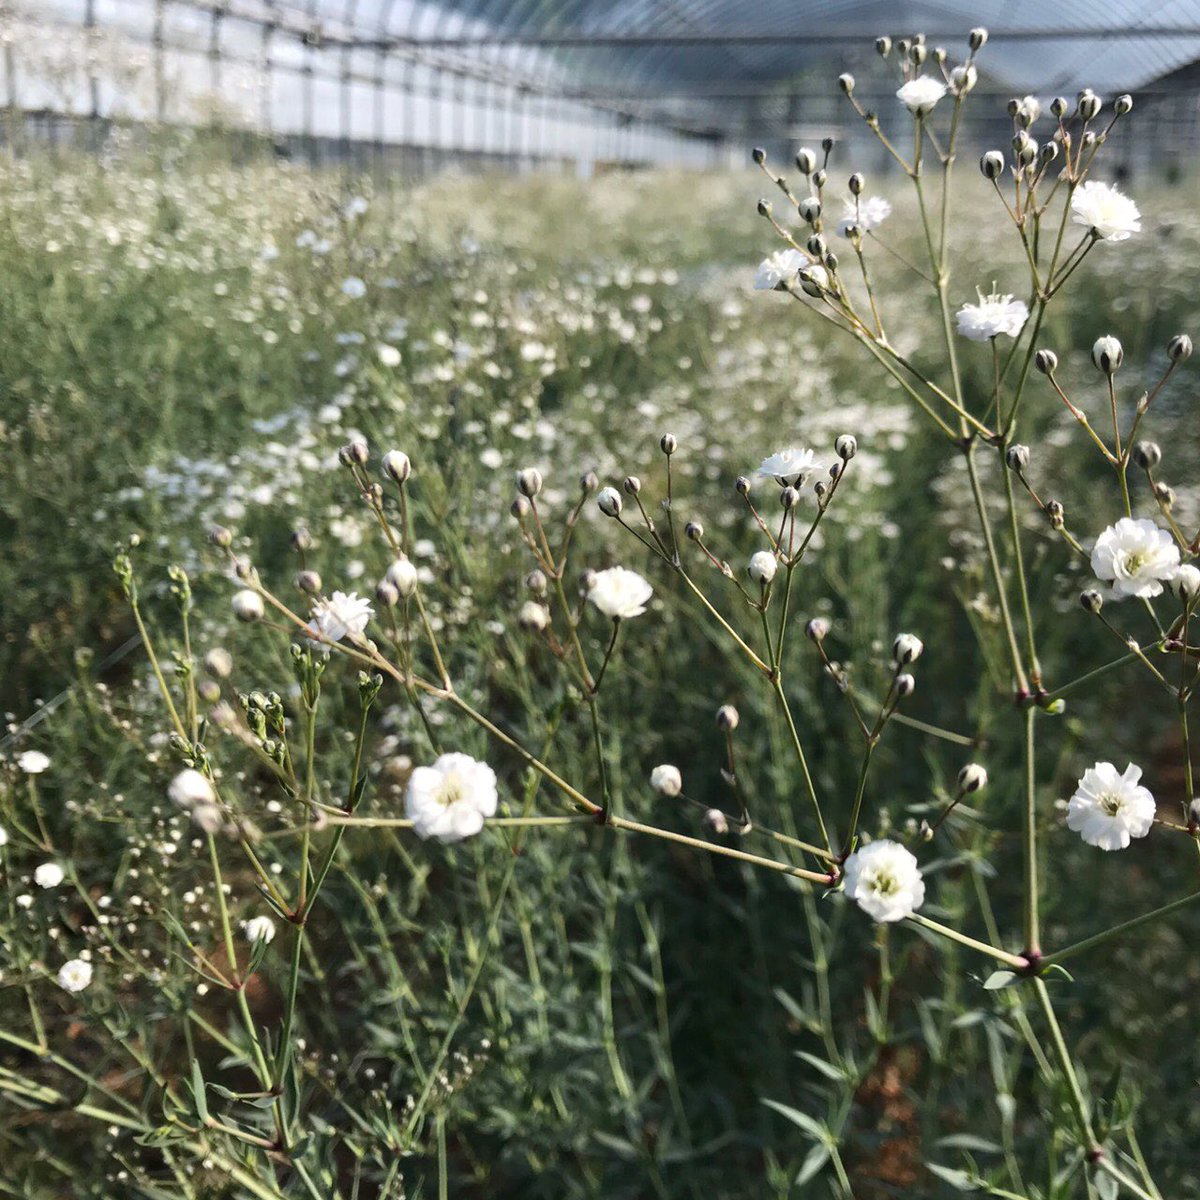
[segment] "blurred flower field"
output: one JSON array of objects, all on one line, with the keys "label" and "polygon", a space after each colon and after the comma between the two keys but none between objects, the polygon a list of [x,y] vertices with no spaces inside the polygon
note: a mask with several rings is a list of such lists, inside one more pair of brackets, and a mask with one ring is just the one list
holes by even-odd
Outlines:
[{"label": "blurred flower field", "polygon": [[[984,989],[991,965],[912,929],[870,925],[845,895],[664,839],[635,840],[582,821],[565,830],[522,827],[523,812],[562,812],[536,777],[450,705],[419,710],[389,678],[379,690],[337,655],[297,670],[290,632],[237,620],[230,559],[209,540],[214,525],[299,612],[311,603],[293,578],[314,571],[328,590],[373,597],[395,557],[339,452],[350,443],[408,455],[413,577],[427,607],[457,691],[521,745],[550,745],[566,779],[594,781],[593,747],[575,693],[544,651],[526,580],[534,563],[511,511],[516,473],[534,468],[551,537],[571,529],[577,571],[631,568],[653,580],[653,599],[619,592],[601,612],[627,617],[614,655],[602,620],[580,620],[584,657],[605,664],[606,779],[615,812],[691,837],[766,851],[804,835],[805,799],[785,755],[788,726],[674,580],[580,492],[633,477],[658,498],[669,431],[675,520],[701,522],[708,587],[735,596],[719,565],[749,560],[758,532],[733,484],[784,446],[805,445],[829,461],[842,434],[858,439],[852,468],[796,577],[794,620],[828,622],[833,668],[797,636],[787,687],[822,792],[854,796],[858,734],[835,681],[876,702],[892,687],[892,633],[910,629],[925,642],[917,690],[876,754],[871,834],[908,836],[952,801],[964,762],[987,761],[988,788],[957,806],[950,839],[924,854],[925,914],[988,936],[1021,921],[1020,750],[987,732],[1011,706],[1000,627],[961,460],[933,436],[898,384],[754,278],[774,242],[756,208],[761,174],[616,174],[593,181],[443,177],[408,191],[277,162],[228,165],[199,145],[8,159],[0,179],[0,695],[0,865],[0,1190],[15,1196],[789,1197],[955,1195],[991,1169],[1018,1163],[1033,1197],[1070,1196],[1065,1084],[1021,1040],[1036,1007],[1020,989]],[[1085,1058],[1098,1121],[1119,1132],[1136,1109],[1138,1145],[1168,1197],[1200,1189],[1191,910],[1071,963],[1087,987],[1056,979],[1050,989]],[[1155,796],[1177,791],[1178,739],[1161,695],[1132,673],[1118,689],[1072,695],[1042,756],[1047,938],[1129,919],[1194,886],[1195,854],[1183,838],[1148,844],[1118,867],[1067,829],[1066,799],[1100,751],[1140,765]],[[1119,335],[1133,386],[1153,387],[1169,337],[1194,328],[1200,229],[1188,192],[1147,184],[1136,192],[1146,227],[1134,250],[1096,249],[1041,329],[1063,379],[1107,406],[1087,349],[1103,334]],[[403,828],[316,829],[327,871],[296,954],[261,879],[240,862],[214,881],[215,840],[250,845],[267,879],[288,877],[303,834],[252,729],[298,728],[319,677],[320,720],[311,732],[325,799],[367,817],[402,818],[412,788],[424,789],[432,841]],[[1030,587],[1048,612],[1041,657],[1102,664],[1114,653],[1077,599],[1093,579],[1032,504],[1021,517]],[[1099,469],[1080,454],[1077,424],[1039,375],[1025,401],[1031,480],[1093,541]],[[230,833],[205,779],[187,780],[113,555],[119,549],[170,679],[185,684],[241,823]],[[1156,397],[1152,421],[1181,526],[1200,524],[1194,373],[1179,372]],[[1010,229],[962,220],[953,228],[955,306],[1023,289]],[[936,355],[940,316],[898,259],[881,258],[879,291],[895,305],[897,352],[919,363]],[[760,832],[723,832],[710,816],[731,806],[722,705],[736,705],[739,785]],[[911,198],[885,177],[895,248],[915,257],[920,235]],[[265,1029],[291,1084],[265,1088],[247,1030]],[[992,361],[962,352],[967,388],[986,393]],[[445,788],[477,804],[444,838]],[[991,187],[973,170],[959,185],[971,205],[991,202]],[[495,813],[514,822],[466,839]]]}]

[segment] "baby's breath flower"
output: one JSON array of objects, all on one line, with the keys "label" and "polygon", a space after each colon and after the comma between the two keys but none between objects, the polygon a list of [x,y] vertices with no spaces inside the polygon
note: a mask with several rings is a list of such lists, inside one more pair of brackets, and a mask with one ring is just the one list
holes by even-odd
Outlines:
[{"label": "baby's breath flower", "polygon": [[749,575],[754,581],[764,585],[770,584],[776,575],[778,563],[773,553],[763,550],[752,555],[749,561],[748,568]]},{"label": "baby's breath flower", "polygon": [[920,117],[928,115],[945,95],[947,90],[944,84],[929,76],[920,76],[903,85],[896,93],[897,98],[906,106],[913,115]]},{"label": "baby's breath flower", "polygon": [[925,897],[925,888],[915,855],[898,843],[885,838],[871,843],[850,855],[844,866],[846,895],[877,922],[894,922],[906,918],[922,905]]},{"label": "baby's breath flower", "polygon": [[1126,241],[1132,234],[1141,232],[1141,217],[1136,203],[1113,186],[1098,180],[1088,180],[1079,187],[1072,198],[1071,207],[1074,223],[1088,228],[1102,240],[1112,242]]},{"label": "baby's breath flower", "polygon": [[34,872],[34,882],[43,889],[53,889],[58,887],[63,881],[66,875],[63,869],[57,862],[46,862],[38,866]]},{"label": "baby's breath flower", "polygon": [[261,915],[242,922],[242,929],[246,939],[252,943],[259,942],[270,943],[276,935],[276,927],[274,921],[266,915]]},{"label": "baby's breath flower", "polygon": [[849,199],[844,202],[843,215],[838,224],[838,231],[844,238],[851,227],[856,227],[864,233],[879,226],[891,215],[892,207],[887,199],[876,196],[867,198]]},{"label": "baby's breath flower", "polygon": [[1146,836],[1153,824],[1156,808],[1152,794],[1140,784],[1141,768],[1130,764],[1121,775],[1111,762],[1098,762],[1079,779],[1076,791],[1068,803],[1067,827],[1080,834],[1086,843],[1109,851],[1127,848],[1131,839]]},{"label": "baby's breath flower", "polygon": [[47,770],[51,763],[50,757],[39,751],[32,750],[21,753],[16,760],[18,768],[23,772],[30,775],[37,775]]},{"label": "baby's breath flower", "polygon": [[1091,554],[1091,567],[1097,578],[1111,585],[1112,598],[1119,599],[1130,597],[1145,599],[1161,594],[1164,582],[1172,578],[1180,564],[1178,548],[1170,534],[1147,519],[1126,518],[1118,520],[1098,537]]},{"label": "baby's breath flower", "polygon": [[313,619],[308,627],[311,631],[334,643],[348,637],[362,636],[373,614],[370,602],[354,592],[348,594],[336,590],[327,600],[318,601],[311,610]]},{"label": "baby's breath flower", "polygon": [[795,278],[799,271],[808,261],[802,253],[793,249],[778,250],[760,262],[756,275],[754,285],[755,290],[772,290]]},{"label": "baby's breath flower", "polygon": [[640,575],[626,568],[617,566],[594,573],[589,581],[588,598],[601,613],[615,620],[632,618],[645,612],[647,604],[653,592],[651,585]]},{"label": "baby's breath flower", "polygon": [[762,476],[773,478],[782,486],[803,486],[811,475],[825,469],[826,464],[815,457],[814,453],[811,449],[790,447],[779,451],[763,460],[756,473]]},{"label": "baby's breath flower", "polygon": [[455,842],[476,834],[483,828],[485,818],[495,815],[498,799],[495,774],[489,766],[463,753],[454,752],[441,755],[430,767],[415,767],[410,777],[405,801],[406,814],[414,823],[414,831],[423,839],[434,838],[445,843]]},{"label": "baby's breath flower", "polygon": [[966,304],[957,313],[957,327],[959,334],[971,340],[981,342],[1003,335],[1014,338],[1018,336],[1028,317],[1028,308],[1023,301],[1013,299],[1012,295],[993,292],[986,296],[979,290],[979,304]]},{"label": "baby's breath flower", "polygon": [[1200,568],[1190,563],[1179,566],[1168,581],[1172,591],[1187,603],[1194,601],[1200,594]]},{"label": "baby's breath flower", "polygon": [[264,602],[258,593],[250,589],[244,589],[234,594],[232,601],[232,607],[235,615],[240,621],[253,622],[263,618],[265,611]]},{"label": "baby's breath flower", "polygon": [[892,651],[893,660],[898,665],[906,665],[912,663],[923,653],[924,643],[917,636],[907,633],[901,633],[894,641]]},{"label": "baby's breath flower", "polygon": [[83,959],[77,958],[68,961],[61,966],[57,974],[57,981],[61,987],[69,992],[76,993],[85,990],[91,983],[93,976],[93,968],[91,963]]}]

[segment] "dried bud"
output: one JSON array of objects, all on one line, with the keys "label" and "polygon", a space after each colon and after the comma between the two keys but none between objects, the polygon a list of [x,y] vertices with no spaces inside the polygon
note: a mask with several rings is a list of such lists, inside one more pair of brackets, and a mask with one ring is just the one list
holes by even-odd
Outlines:
[{"label": "dried bud", "polygon": [[396,587],[385,578],[376,586],[375,593],[376,598],[381,605],[387,608],[395,607],[399,603],[400,595]]},{"label": "dried bud", "polygon": [[534,569],[524,578],[525,587],[534,595],[539,596],[545,595],[548,589],[548,580],[544,572],[539,569]]},{"label": "dried bud", "polygon": [[1003,174],[1005,167],[1005,159],[1003,153],[997,150],[992,150],[985,153],[981,158],[979,164],[981,172],[988,180],[996,180]]},{"label": "dried bud", "polygon": [[295,584],[299,590],[310,595],[318,595],[322,589],[322,581],[319,573],[311,569],[305,569],[298,573],[295,580]]},{"label": "dried bud", "polygon": [[679,796],[682,790],[682,780],[681,773],[676,766],[669,764],[662,764],[655,767],[650,774],[650,785],[658,794],[667,798],[674,798]]},{"label": "dried bud", "polygon": [[1133,458],[1136,465],[1147,471],[1152,470],[1162,462],[1162,453],[1161,448],[1157,443],[1150,441],[1138,441],[1135,446],[1133,452]]},{"label": "dried bud", "polygon": [[664,455],[671,456],[676,452],[678,445],[677,439],[673,434],[668,433],[663,435],[660,440],[660,449]]},{"label": "dried bud", "polygon": [[407,598],[415,592],[418,581],[418,573],[416,567],[406,556],[395,561],[390,565],[386,574],[386,581],[396,588],[401,598]]},{"label": "dried bud", "polygon": [[958,790],[964,794],[976,792],[985,787],[988,781],[988,773],[982,765],[973,762],[965,765],[958,774]]},{"label": "dried bud", "polygon": [[1057,368],[1058,362],[1056,354],[1052,350],[1046,349],[1039,349],[1035,355],[1035,365],[1040,372],[1048,376],[1052,376]]},{"label": "dried bud", "polygon": [[411,461],[408,455],[398,450],[391,450],[384,455],[382,465],[385,472],[396,484],[402,485],[410,478],[412,470]]},{"label": "dried bud", "polygon": [[212,544],[218,548],[227,549],[231,546],[233,538],[232,531],[225,527],[221,526],[214,526],[209,533],[209,539]]},{"label": "dried bud", "polygon": [[516,476],[516,482],[518,490],[522,495],[532,500],[541,492],[543,485],[543,480],[540,472],[535,468],[527,468],[518,472]]},{"label": "dried bud", "polygon": [[232,606],[235,616],[240,620],[246,622],[254,622],[264,618],[265,608],[262,598],[256,591],[246,589],[236,593],[232,599]]},{"label": "dried bud", "polygon": [[1008,447],[1005,456],[1006,463],[1009,469],[1017,472],[1021,472],[1027,469],[1030,461],[1030,452],[1029,447],[1023,444],[1013,444]]},{"label": "dried bud", "polygon": [[685,526],[685,534],[690,540],[699,541],[704,537],[704,527],[700,522],[694,521],[689,521]]},{"label": "dried bud", "polygon": [[598,494],[597,503],[602,513],[613,518],[619,517],[623,508],[622,498],[615,488],[606,487]]},{"label": "dried bud", "polygon": [[726,733],[730,733],[737,729],[740,720],[739,713],[734,706],[726,704],[719,708],[716,715],[716,721],[718,729]]},{"label": "dried bud", "polygon": [[898,698],[905,698],[912,695],[915,690],[915,680],[912,674],[905,673],[897,676],[895,680],[895,692]]},{"label": "dried bud", "polygon": [[863,174],[859,172],[855,172],[850,178],[848,182],[849,189],[852,195],[857,196],[861,195],[865,187],[865,178]]},{"label": "dried bud", "polygon": [[805,635],[815,643],[821,643],[830,631],[830,623],[826,618],[818,617],[809,620],[805,626]]},{"label": "dried bud", "polygon": [[913,634],[902,633],[896,637],[893,646],[892,653],[893,661],[898,665],[907,665],[919,658],[924,648],[923,642]]},{"label": "dried bud", "polygon": [[1172,362],[1180,362],[1190,358],[1193,350],[1193,344],[1191,338],[1185,334],[1178,334],[1171,338],[1167,348],[1168,356]]},{"label": "dried bud", "polygon": [[1080,597],[1081,606],[1087,611],[1091,613],[1096,614],[1100,612],[1103,606],[1104,602],[1102,594],[1096,589],[1084,590]]},{"label": "dried bud", "polygon": [[766,586],[772,582],[776,574],[778,565],[774,554],[765,550],[757,552],[751,556],[748,566],[748,572],[752,580]]},{"label": "dried bud", "polygon": [[626,494],[633,495],[637,495],[640,491],[642,486],[639,478],[635,476],[631,475],[625,478],[623,482],[622,487]]},{"label": "dried bud", "polygon": [[1052,527],[1057,530],[1063,529],[1065,518],[1065,511],[1061,502],[1053,498],[1045,504],[1045,513]]},{"label": "dried bud", "polygon": [[1096,367],[1107,375],[1112,375],[1118,370],[1123,361],[1123,348],[1119,340],[1114,337],[1106,335],[1096,340],[1092,350],[1092,358]]}]

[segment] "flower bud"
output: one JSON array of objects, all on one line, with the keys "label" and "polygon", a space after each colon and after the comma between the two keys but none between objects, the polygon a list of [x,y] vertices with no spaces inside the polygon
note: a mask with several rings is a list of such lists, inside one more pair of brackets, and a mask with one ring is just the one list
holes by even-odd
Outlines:
[{"label": "flower bud", "polygon": [[999,150],[992,150],[985,153],[981,158],[979,164],[981,172],[988,180],[996,180],[1003,174],[1005,167],[1004,155]]},{"label": "flower bud", "polygon": [[205,670],[214,677],[220,679],[228,678],[231,674],[233,669],[233,659],[227,650],[218,647],[211,650],[204,656],[203,663]]},{"label": "flower bud", "polygon": [[1058,362],[1057,356],[1052,350],[1046,349],[1039,349],[1035,355],[1035,365],[1040,372],[1051,377],[1057,368]]},{"label": "flower bud", "polygon": [[548,580],[544,572],[539,569],[535,569],[525,576],[524,585],[534,596],[544,596],[548,588]]},{"label": "flower bud", "polygon": [[817,259],[822,259],[827,252],[828,247],[822,235],[818,234],[814,234],[807,239],[806,248],[811,255]]},{"label": "flower bud", "polygon": [[1157,443],[1150,441],[1138,441],[1135,446],[1133,452],[1133,460],[1137,466],[1147,471],[1152,470],[1162,462],[1162,453],[1161,448]]},{"label": "flower bud", "polygon": [[235,616],[240,620],[246,622],[254,622],[263,618],[265,611],[263,600],[257,592],[249,589],[245,589],[236,593],[232,599],[232,606]]},{"label": "flower bud", "polygon": [[958,774],[958,785],[959,791],[965,794],[979,791],[986,786],[988,779],[987,770],[980,764],[971,762],[965,765]]},{"label": "flower bud", "polygon": [[730,733],[737,729],[740,719],[739,713],[735,707],[727,704],[720,707],[717,712],[716,721],[718,729],[726,733]]},{"label": "flower bud", "polygon": [[522,605],[518,614],[518,624],[525,630],[531,632],[540,632],[546,629],[550,622],[550,616],[545,606],[535,601],[529,600]]},{"label": "flower bud", "polygon": [[407,598],[415,592],[418,582],[418,573],[416,567],[406,556],[395,561],[390,565],[386,574],[386,581],[395,587],[401,598]]},{"label": "flower bud", "polygon": [[760,199],[757,204],[757,211],[760,216],[766,217],[770,216],[773,210],[772,204],[767,199]]},{"label": "flower bud", "polygon": [[1163,506],[1169,510],[1174,504],[1176,497],[1174,490],[1164,482],[1159,482],[1154,485],[1154,492],[1156,500]]},{"label": "flower bud", "polygon": [[1117,371],[1123,362],[1123,348],[1119,340],[1107,334],[1095,341],[1092,351],[1092,358],[1096,367],[1106,374],[1111,375]]},{"label": "flower bud", "polygon": [[1052,114],[1057,118],[1062,118],[1068,113],[1070,106],[1069,102],[1065,97],[1057,96],[1052,101],[1050,107]]},{"label": "flower bud", "polygon": [[673,434],[667,433],[660,438],[660,449],[664,455],[671,456],[676,452],[678,445],[677,439]]},{"label": "flower bud", "polygon": [[972,52],[978,52],[988,40],[988,33],[985,27],[976,27],[971,30],[967,41]]},{"label": "flower bud", "polygon": [[1065,511],[1061,502],[1055,499],[1046,502],[1045,509],[1046,515],[1053,529],[1060,530],[1063,528],[1065,519]]},{"label": "flower bud", "polygon": [[1180,362],[1190,358],[1193,350],[1192,338],[1185,334],[1178,334],[1171,338],[1167,348],[1168,356],[1172,362]]},{"label": "flower bud", "polygon": [[685,526],[685,534],[690,540],[699,541],[704,537],[704,528],[701,522],[695,521],[689,521]]},{"label": "flower bud", "polygon": [[1054,141],[1050,141],[1043,144],[1038,151],[1038,157],[1040,162],[1044,164],[1048,164],[1052,162],[1057,158],[1059,151],[1058,145]]},{"label": "flower bud", "polygon": [[842,434],[835,440],[835,452],[841,460],[847,462],[856,455],[858,446],[856,436],[849,434]]},{"label": "flower bud", "polygon": [[1013,444],[1008,447],[1005,456],[1006,463],[1009,469],[1018,472],[1027,470],[1030,460],[1030,452],[1029,447],[1023,444]]},{"label": "flower bud", "polygon": [[221,699],[221,691],[220,686],[216,681],[209,679],[204,679],[199,682],[197,686],[197,692],[200,699],[207,704],[215,704]]},{"label": "flower bud", "polygon": [[763,550],[757,552],[751,556],[748,566],[748,572],[752,580],[766,586],[772,582],[776,574],[778,565],[774,554],[768,551]]},{"label": "flower bud", "polygon": [[383,456],[382,465],[385,472],[396,484],[402,485],[409,479],[412,469],[411,462],[408,455],[398,450],[391,450]]},{"label": "flower bud", "polygon": [[809,620],[805,626],[805,636],[815,643],[821,643],[830,631],[830,623],[826,618],[817,617]]},{"label": "flower bud", "polygon": [[856,172],[850,176],[848,183],[849,189],[852,195],[857,196],[861,195],[865,187],[865,176],[860,172]]},{"label": "flower bud", "polygon": [[843,93],[849,96],[854,91],[855,81],[853,74],[844,73],[838,77],[838,84]]},{"label": "flower bud", "polygon": [[1078,96],[1078,111],[1081,118],[1085,121],[1089,121],[1095,118],[1100,112],[1102,105],[1100,98],[1090,89],[1084,89]]},{"label": "flower bud", "polygon": [[924,648],[923,642],[913,634],[902,633],[896,637],[893,646],[892,653],[893,661],[898,665],[907,665],[919,658]]},{"label": "flower bud", "polygon": [[1093,614],[1098,614],[1102,609],[1104,602],[1102,594],[1097,589],[1088,589],[1083,592],[1080,597],[1081,606],[1087,611]]},{"label": "flower bud", "polygon": [[209,539],[212,544],[218,548],[227,549],[231,546],[233,538],[232,531],[225,527],[221,526],[214,526],[209,533]]},{"label": "flower bud", "polygon": [[807,224],[814,224],[820,217],[822,209],[821,201],[815,195],[805,198],[798,202],[797,209],[800,216]]},{"label": "flower bud", "polygon": [[369,458],[369,450],[366,442],[360,439],[356,439],[343,447],[339,453],[344,465],[356,465],[361,466],[366,464]]},{"label": "flower bud", "polygon": [[782,489],[780,494],[781,504],[786,511],[794,508],[799,504],[800,498],[800,494],[798,490],[791,485]]},{"label": "flower bud", "polygon": [[1168,582],[1171,591],[1178,596],[1186,603],[1191,604],[1200,594],[1200,568],[1189,562],[1178,567]]},{"label": "flower bud", "polygon": [[[824,188],[828,179],[826,170],[822,168],[818,168],[813,174],[811,178],[812,184],[819,189]],[[831,141],[831,139],[826,139],[826,141]]]},{"label": "flower bud", "polygon": [[926,46],[920,42],[915,42],[910,50],[909,55],[910,61],[919,68],[926,60],[928,52]]},{"label": "flower bud", "polygon": [[960,96],[964,96],[974,89],[978,81],[978,73],[974,65],[968,63],[953,68],[950,73],[950,81],[955,92]]},{"label": "flower bud", "polygon": [[642,486],[639,478],[635,476],[631,475],[624,479],[622,486],[626,494],[633,495],[637,495],[640,491]]},{"label": "flower bud", "polygon": [[1132,111],[1134,101],[1131,95],[1123,94],[1114,101],[1114,111],[1117,116],[1123,116]]},{"label": "flower bud", "polygon": [[725,814],[722,810],[715,808],[706,810],[703,820],[716,834],[724,834],[728,832],[728,820]]},{"label": "flower bud", "polygon": [[915,690],[915,679],[912,674],[905,673],[897,676],[895,680],[895,692],[898,698],[905,698],[912,695]]},{"label": "flower bud", "polygon": [[746,496],[750,493],[752,486],[752,482],[750,478],[746,476],[738,476],[735,482],[735,490],[741,495]]},{"label": "flower bud", "polygon": [[599,494],[597,498],[597,504],[603,514],[614,518],[619,517],[623,508],[622,498],[615,488],[605,487]]},{"label": "flower bud", "polygon": [[528,498],[522,495],[519,495],[515,497],[510,506],[510,512],[515,519],[521,521],[528,517],[532,510],[532,506]]},{"label": "flower bud", "polygon": [[531,500],[541,492],[543,485],[543,480],[540,472],[535,468],[527,468],[518,472],[516,476],[517,487],[520,493]]},{"label": "flower bud", "polygon": [[319,573],[311,569],[306,569],[299,572],[295,579],[296,587],[301,591],[314,596],[319,594],[322,589],[322,581]]},{"label": "flower bud", "polygon": [[810,148],[802,148],[796,153],[795,160],[798,169],[806,176],[810,175],[815,171],[817,164],[817,159],[815,154]]},{"label": "flower bud", "polygon": [[875,48],[877,53],[882,57],[886,58],[890,53],[892,46],[892,41],[890,37],[886,36],[880,36],[875,41]]},{"label": "flower bud", "polygon": [[757,165],[763,165],[766,159],[766,150],[760,147],[756,147],[752,149],[752,160]]},{"label": "flower bud", "polygon": [[679,796],[682,790],[682,782],[681,773],[676,766],[669,764],[662,764],[655,767],[650,774],[650,785],[658,794],[667,798],[674,798]]},{"label": "flower bud", "polygon": [[389,608],[394,607],[399,603],[400,595],[397,588],[385,578],[376,585],[375,594],[377,601],[384,607]]}]

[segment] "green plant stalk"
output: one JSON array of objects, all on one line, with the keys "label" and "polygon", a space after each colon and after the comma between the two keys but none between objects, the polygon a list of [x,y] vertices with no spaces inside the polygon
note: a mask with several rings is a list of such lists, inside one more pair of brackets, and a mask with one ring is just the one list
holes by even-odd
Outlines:
[{"label": "green plant stalk", "polygon": [[1044,956],[1042,960],[1043,965],[1055,964],[1108,941],[1141,926],[1155,921],[1200,900],[1200,891],[1174,901],[1067,946]]}]

